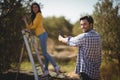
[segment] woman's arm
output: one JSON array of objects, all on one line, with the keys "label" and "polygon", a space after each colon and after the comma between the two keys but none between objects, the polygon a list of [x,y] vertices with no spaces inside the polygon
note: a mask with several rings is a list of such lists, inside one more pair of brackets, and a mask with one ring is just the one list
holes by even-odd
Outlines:
[{"label": "woman's arm", "polygon": [[25,15],[22,19],[24,21],[26,26],[28,26],[28,23]]}]

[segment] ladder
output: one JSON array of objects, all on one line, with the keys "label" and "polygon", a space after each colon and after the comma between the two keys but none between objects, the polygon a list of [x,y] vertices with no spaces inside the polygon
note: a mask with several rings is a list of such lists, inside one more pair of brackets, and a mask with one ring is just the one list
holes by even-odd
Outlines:
[{"label": "ladder", "polygon": [[[35,42],[34,37],[34,36],[31,31],[29,32],[25,30],[20,31],[22,32],[23,37],[25,46],[26,46],[27,51],[30,61],[31,62],[34,75],[35,80],[39,80],[40,79],[38,75],[38,72],[36,68],[34,59],[32,53],[32,51],[31,51],[29,43],[28,38],[26,34],[28,33],[29,35],[30,40],[31,38],[31,42],[35,51],[35,53],[37,56],[38,61],[41,68],[42,72],[44,72],[44,69],[42,61],[40,57],[40,55]],[[20,56],[20,61],[18,62],[21,62],[21,58]],[[23,52],[22,50],[21,57],[23,53]]]}]

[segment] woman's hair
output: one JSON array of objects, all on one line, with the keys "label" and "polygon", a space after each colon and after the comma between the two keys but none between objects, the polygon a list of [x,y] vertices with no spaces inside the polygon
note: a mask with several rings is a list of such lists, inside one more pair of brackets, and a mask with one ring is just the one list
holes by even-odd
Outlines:
[{"label": "woman's hair", "polygon": [[33,4],[32,2],[31,9],[31,15],[32,23],[36,15],[33,11],[33,5],[37,5],[38,9],[38,12],[42,13],[41,10],[41,9],[38,3],[34,2]]}]

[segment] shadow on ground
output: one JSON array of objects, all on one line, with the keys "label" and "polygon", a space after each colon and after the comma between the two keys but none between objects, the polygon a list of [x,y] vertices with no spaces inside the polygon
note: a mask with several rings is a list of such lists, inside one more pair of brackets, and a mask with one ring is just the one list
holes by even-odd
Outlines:
[{"label": "shadow on ground", "polygon": [[[29,73],[20,73],[18,74],[18,77],[16,72],[6,72],[6,73],[0,73],[0,80],[36,80],[34,79],[34,75],[33,74],[29,74]],[[67,76],[63,78],[51,77],[50,76],[44,77],[44,78],[41,78],[39,80],[79,80],[78,78],[72,78]],[[16,78],[17,77],[17,78]]]}]

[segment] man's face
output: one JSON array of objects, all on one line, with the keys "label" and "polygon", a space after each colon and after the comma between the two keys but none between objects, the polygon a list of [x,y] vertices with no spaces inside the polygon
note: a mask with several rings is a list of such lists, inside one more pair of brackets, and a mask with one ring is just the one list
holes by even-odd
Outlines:
[{"label": "man's face", "polygon": [[88,24],[90,23],[85,19],[84,19],[80,21],[80,25],[83,32],[87,32],[92,29],[92,24]]}]

